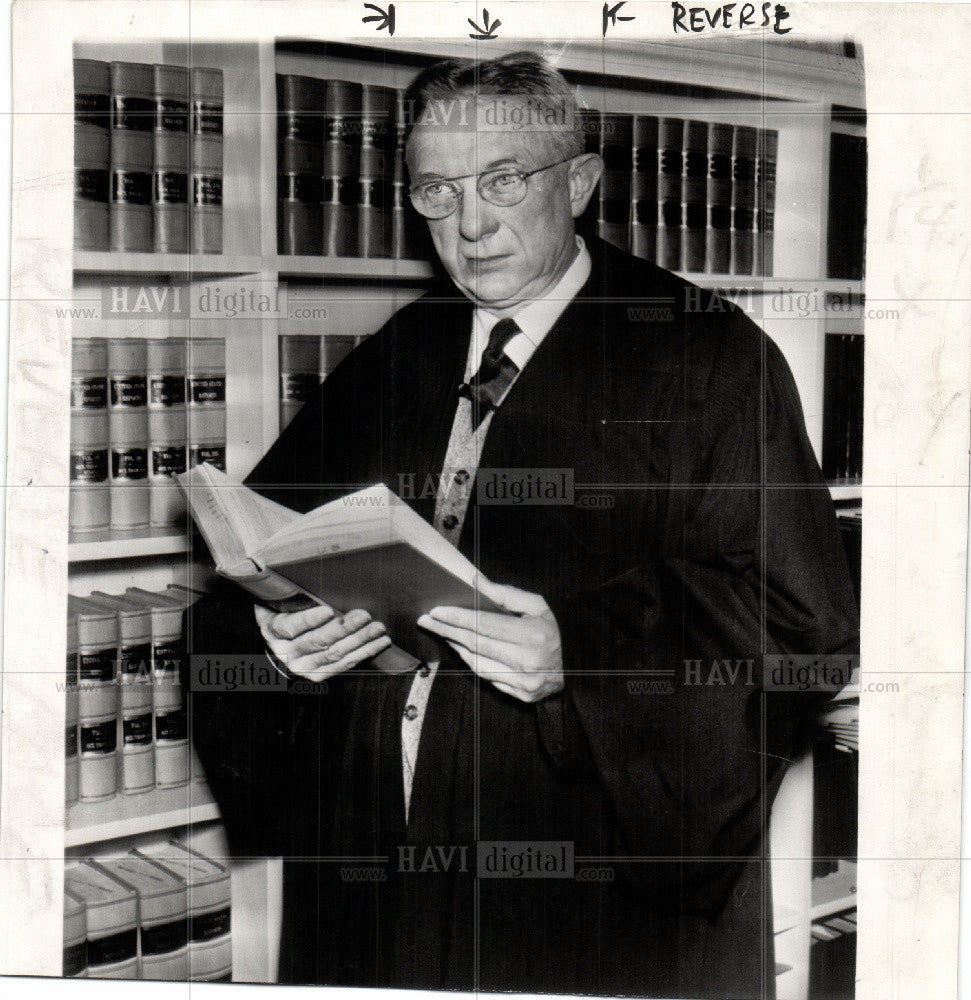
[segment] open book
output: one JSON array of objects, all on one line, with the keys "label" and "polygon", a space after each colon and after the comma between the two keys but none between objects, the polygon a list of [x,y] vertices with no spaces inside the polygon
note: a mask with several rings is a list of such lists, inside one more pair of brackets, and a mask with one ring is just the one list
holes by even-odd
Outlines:
[{"label": "open book", "polygon": [[[475,566],[383,483],[337,499],[303,515],[260,495],[205,462],[175,477],[186,497],[188,508],[209,548],[218,573],[240,585],[265,602],[292,610],[294,597],[327,604],[340,613],[361,607],[385,625],[395,645],[422,660],[438,654],[434,640],[415,624],[418,617],[437,605],[500,610],[474,587]],[[387,672],[410,668],[416,661],[407,657],[382,654],[374,662]]]}]

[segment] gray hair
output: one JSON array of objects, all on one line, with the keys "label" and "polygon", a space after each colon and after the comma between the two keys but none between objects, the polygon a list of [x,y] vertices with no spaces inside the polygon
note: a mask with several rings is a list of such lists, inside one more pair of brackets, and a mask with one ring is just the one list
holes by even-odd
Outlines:
[{"label": "gray hair", "polygon": [[530,51],[519,51],[496,58],[483,60],[449,59],[425,68],[412,82],[404,94],[406,131],[408,137],[432,102],[451,99],[463,95],[519,95],[531,97],[563,107],[571,127],[552,129],[542,132],[557,156],[564,158],[581,155],[585,147],[585,138],[578,115],[575,91],[560,73],[538,54]]}]

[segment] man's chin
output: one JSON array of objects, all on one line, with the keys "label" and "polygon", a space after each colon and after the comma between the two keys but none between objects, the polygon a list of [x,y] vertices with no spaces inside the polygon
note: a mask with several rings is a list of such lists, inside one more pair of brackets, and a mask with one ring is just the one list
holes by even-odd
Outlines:
[{"label": "man's chin", "polygon": [[498,310],[511,307],[519,303],[523,297],[523,288],[519,281],[501,280],[494,280],[491,276],[478,278],[472,277],[456,282],[462,292],[478,305],[488,309]]}]

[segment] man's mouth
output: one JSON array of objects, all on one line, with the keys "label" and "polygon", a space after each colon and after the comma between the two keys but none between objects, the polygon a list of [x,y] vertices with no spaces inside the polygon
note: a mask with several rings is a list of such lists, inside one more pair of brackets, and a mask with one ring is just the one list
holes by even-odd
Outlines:
[{"label": "man's mouth", "polygon": [[468,267],[475,270],[497,266],[509,258],[510,254],[498,254],[494,255],[482,255],[474,257],[464,257]]}]

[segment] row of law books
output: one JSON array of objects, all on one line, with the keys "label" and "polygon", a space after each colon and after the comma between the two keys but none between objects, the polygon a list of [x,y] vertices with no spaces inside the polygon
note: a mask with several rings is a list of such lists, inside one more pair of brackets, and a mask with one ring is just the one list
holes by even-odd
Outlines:
[{"label": "row of law books", "polygon": [[862,475],[863,441],[864,335],[860,333],[831,333],[826,336],[824,356],[824,383],[822,472],[829,481],[858,480]]},{"label": "row of law books", "polygon": [[75,120],[75,245],[77,249],[172,253],[220,253],[222,249],[223,207],[224,103],[222,70],[212,68],[83,59],[74,59]]},{"label": "row of law books", "polygon": [[221,338],[92,338],[75,338],[72,343],[71,426],[69,527],[73,533],[107,529],[130,530],[178,524],[185,506],[170,477],[204,461],[225,469],[227,433],[225,340]]},{"label": "row of law books", "polygon": [[597,206],[597,232],[605,240],[668,269],[695,273],[767,276],[773,275],[775,191],[779,132],[750,126],[668,117],[585,111],[580,112],[587,150],[599,152],[604,162]]},{"label": "row of law books", "polygon": [[84,597],[68,595],[66,682],[66,801],[69,806],[77,802],[104,802],[118,795],[135,795],[159,788],[174,788],[205,780],[201,773],[193,774],[179,667],[183,658],[183,614],[201,594],[174,583],[161,593],[132,587],[119,595],[96,591]]},{"label": "row of law books", "polygon": [[231,982],[232,969],[231,890],[229,870],[223,865],[175,840],[149,853],[134,849],[121,857],[89,858],[65,866],[63,976],[82,978]]},{"label": "row of law books", "polygon": [[287,74],[277,75],[278,126],[278,250],[281,255],[321,255],[338,257],[420,259],[428,256],[424,221],[406,210],[406,176],[404,160],[405,117],[403,91],[366,83]]},{"label": "row of law books", "polygon": [[279,336],[279,425],[281,431],[285,428],[323,380],[365,337],[361,336],[327,335],[303,335],[295,334]]}]

